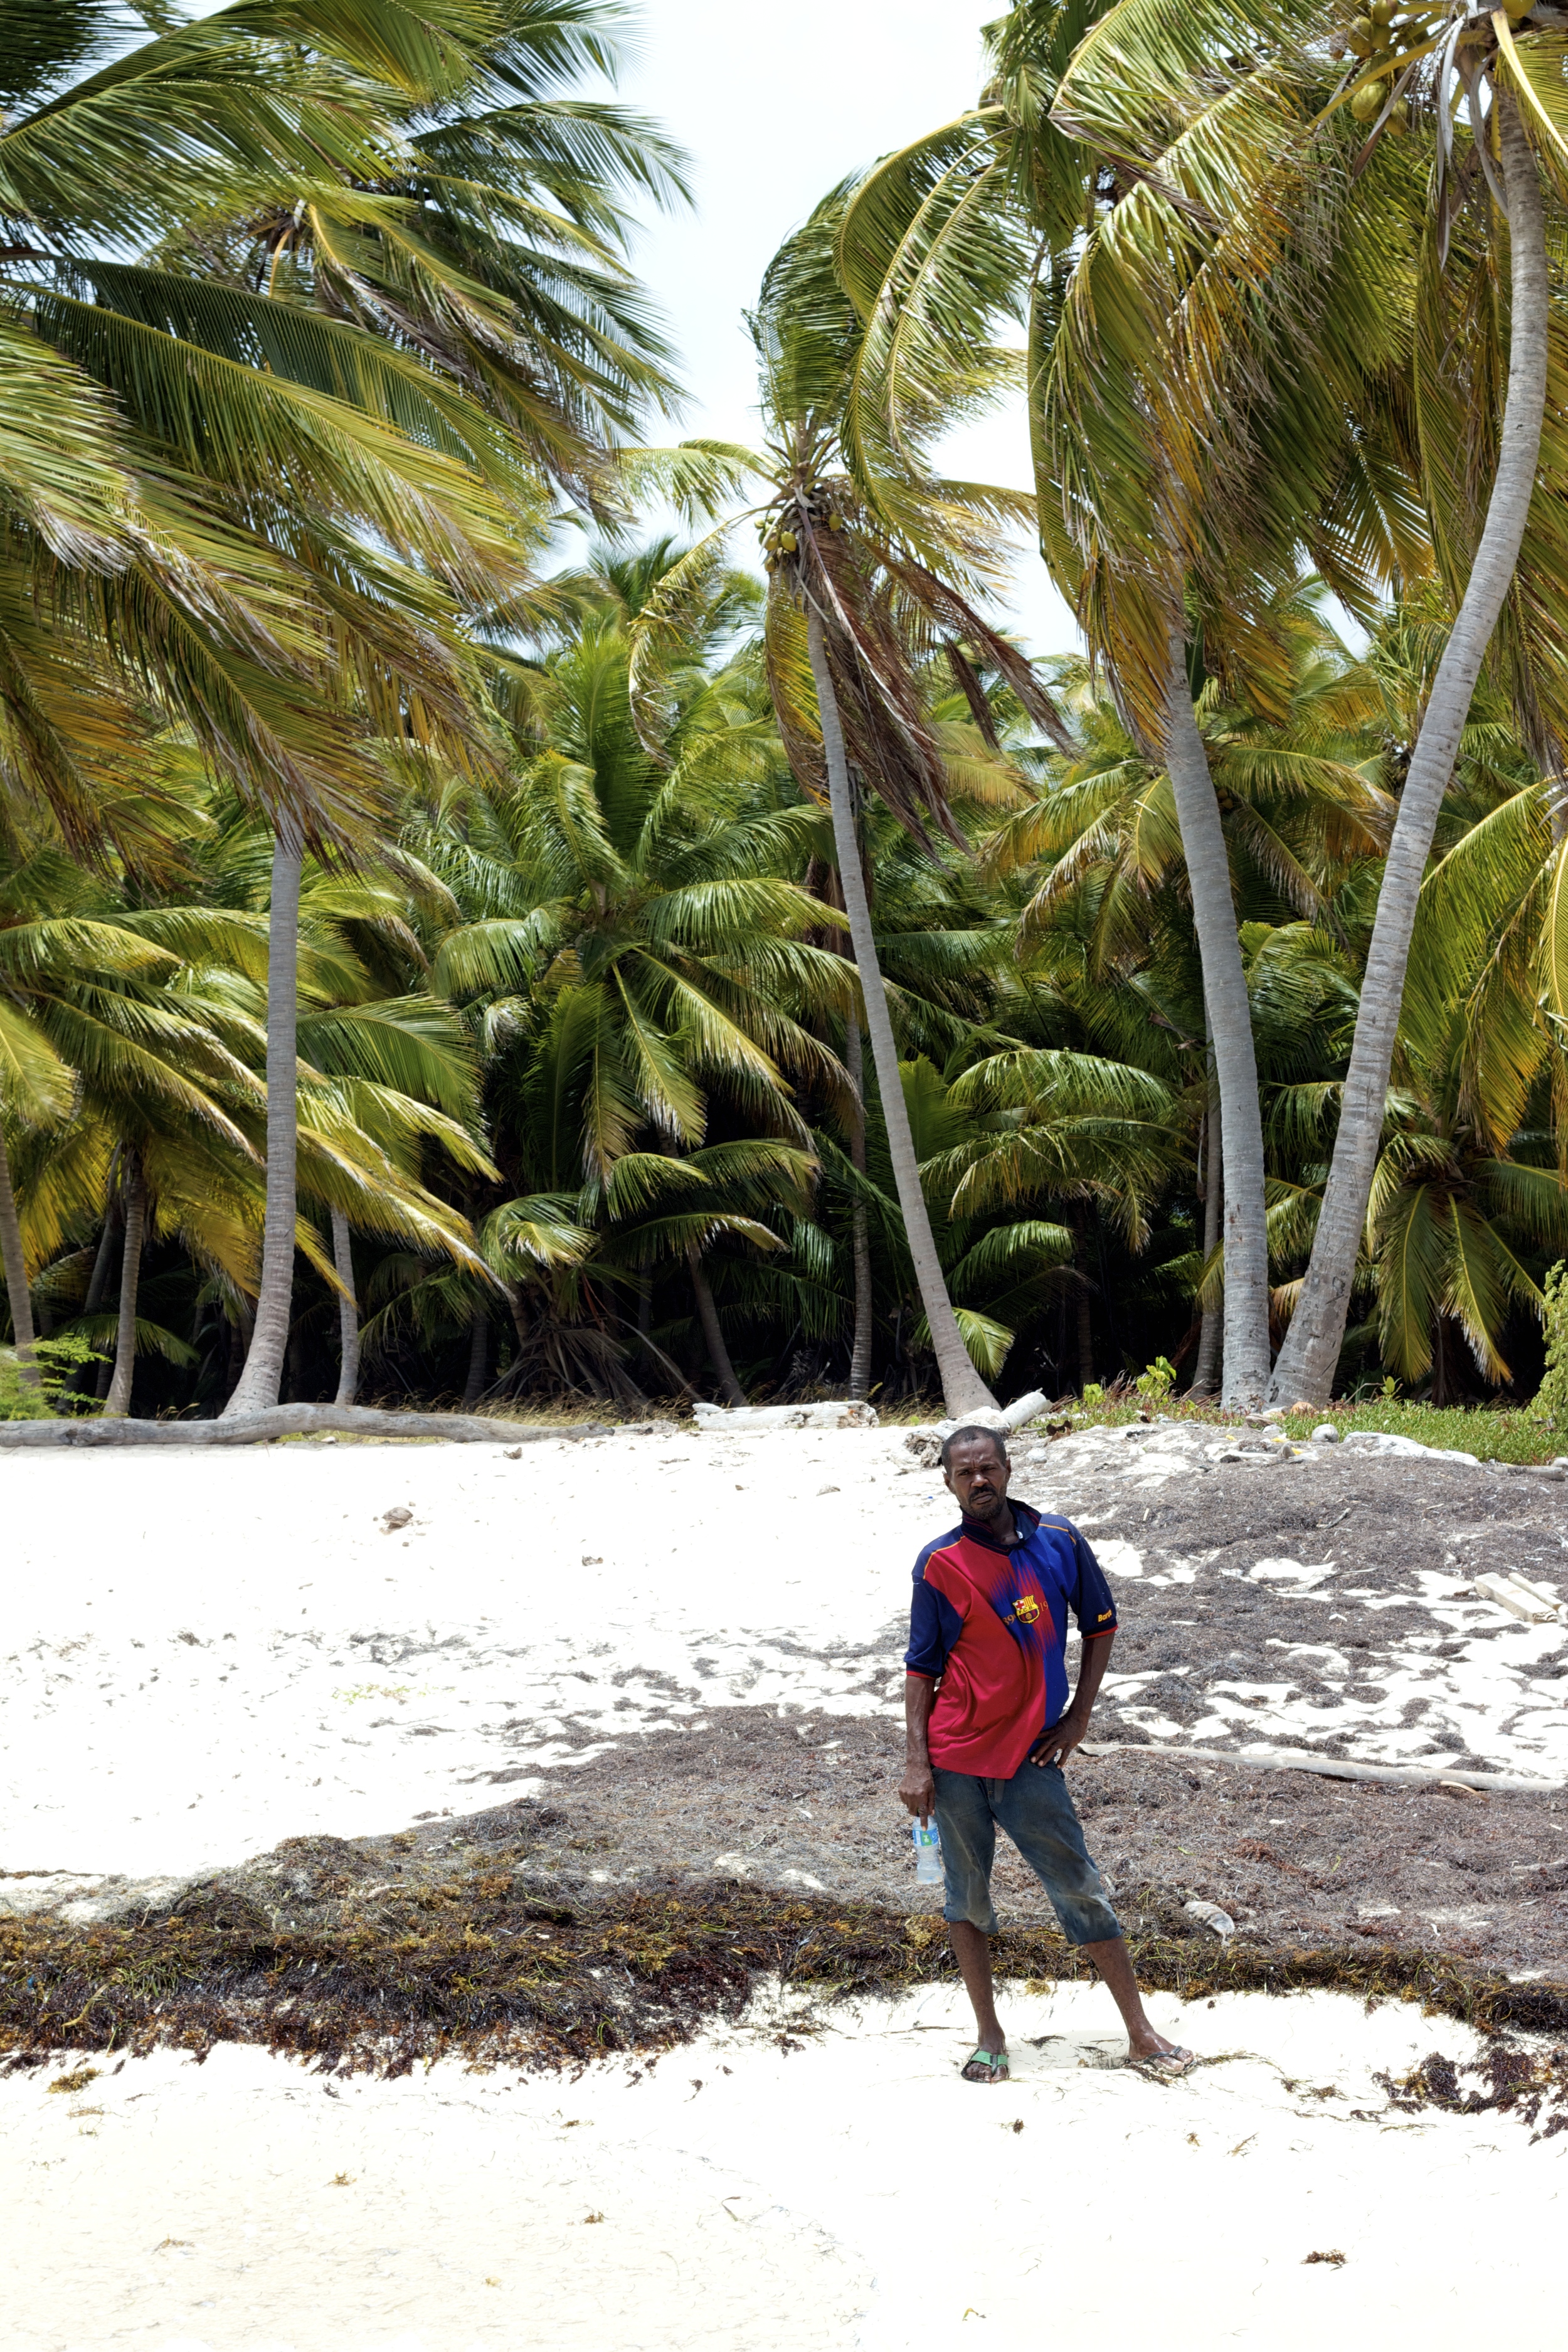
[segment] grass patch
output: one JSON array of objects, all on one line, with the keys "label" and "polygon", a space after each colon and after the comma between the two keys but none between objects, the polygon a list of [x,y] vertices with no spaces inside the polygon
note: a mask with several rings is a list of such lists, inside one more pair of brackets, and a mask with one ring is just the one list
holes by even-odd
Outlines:
[{"label": "grass patch", "polygon": [[[1281,1426],[1299,1437],[1330,1421],[1345,1435],[1354,1432],[1387,1433],[1411,1438],[1425,1446],[1471,1453],[1480,1459],[1539,1465],[1552,1463],[1560,1452],[1568,1451],[1568,1440],[1525,1407],[1500,1409],[1481,1406],[1445,1408],[1382,1396],[1285,1414]],[[1138,1400],[1114,1397],[1085,1409],[1071,1401],[1041,1419],[1064,1418],[1070,1410],[1073,1428],[1124,1425],[1142,1417]],[[1243,1416],[1176,1397],[1156,1408],[1169,1418],[1211,1424],[1218,1430],[1236,1430]]]}]

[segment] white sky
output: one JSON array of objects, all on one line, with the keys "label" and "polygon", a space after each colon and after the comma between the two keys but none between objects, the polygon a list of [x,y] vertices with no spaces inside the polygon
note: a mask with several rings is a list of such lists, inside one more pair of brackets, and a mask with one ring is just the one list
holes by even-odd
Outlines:
[{"label": "white sky", "polygon": [[[1004,0],[642,0],[641,28],[618,94],[658,120],[692,157],[697,212],[654,221],[637,255],[638,268],[668,320],[691,400],[682,430],[745,441],[756,439],[753,367],[741,314],[754,299],[766,262],[827,190],[849,171],[961,112],[977,98],[982,78],[981,26],[1001,12]],[[942,455],[952,473],[1031,488],[1022,405],[956,436]],[[1012,616],[1037,655],[1069,651],[1078,643],[1074,625],[1032,548],[1020,551]]]}]

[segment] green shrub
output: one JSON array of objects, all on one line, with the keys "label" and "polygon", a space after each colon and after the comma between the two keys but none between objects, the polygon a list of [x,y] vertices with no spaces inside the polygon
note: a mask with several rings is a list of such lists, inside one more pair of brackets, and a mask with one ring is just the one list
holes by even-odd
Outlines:
[{"label": "green shrub", "polygon": [[1162,1354],[1134,1381],[1135,1391],[1148,1404],[1163,1404],[1173,1390],[1176,1377],[1174,1366]]},{"label": "green shrub", "polygon": [[32,1353],[39,1376],[37,1387],[24,1381],[16,1349],[0,1349],[0,1421],[37,1420],[55,1416],[76,1373],[85,1365],[105,1360],[85,1339],[72,1334],[35,1341]]},{"label": "green shrub", "polygon": [[1531,1415],[1555,1429],[1568,1426],[1568,1262],[1559,1261],[1547,1274],[1544,1284],[1545,1306],[1546,1369],[1539,1390],[1530,1408]]}]

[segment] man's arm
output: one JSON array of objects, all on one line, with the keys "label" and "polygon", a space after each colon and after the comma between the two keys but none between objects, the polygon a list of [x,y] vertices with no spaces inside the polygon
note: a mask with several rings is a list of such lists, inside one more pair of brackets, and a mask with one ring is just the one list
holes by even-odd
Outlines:
[{"label": "man's arm", "polygon": [[934,1782],[929,1756],[927,1734],[937,1684],[932,1679],[910,1672],[906,1676],[905,1707],[906,1718],[906,1766],[899,1792],[908,1810],[925,1822],[934,1810]]},{"label": "man's arm", "polygon": [[1103,1636],[1081,1641],[1080,1665],[1076,1690],[1067,1710],[1056,1725],[1048,1728],[1030,1751],[1028,1760],[1037,1765],[1063,1764],[1075,1748],[1087,1737],[1093,1704],[1105,1674],[1115,1635],[1114,1631]]}]

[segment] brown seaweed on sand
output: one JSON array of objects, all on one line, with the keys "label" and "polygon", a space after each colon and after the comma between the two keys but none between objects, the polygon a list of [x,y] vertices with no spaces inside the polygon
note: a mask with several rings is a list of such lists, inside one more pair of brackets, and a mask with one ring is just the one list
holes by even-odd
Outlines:
[{"label": "brown seaweed on sand", "polygon": [[[331,1925],[275,1925],[263,1906],[233,1890],[193,1888],[162,1916],[79,1926],[55,1916],[0,1920],[0,2063],[36,2065],[62,2050],[142,2053],[164,2045],[203,2056],[220,2042],[250,2043],[310,2060],[329,2071],[395,2075],[449,2053],[477,2063],[576,2064],[603,2053],[658,2053],[740,2013],[768,1982],[825,2000],[889,1994],[952,1977],[952,1959],[934,1920],[829,1896],[781,1901],[775,1892],[692,1878],[645,1894],[616,1888],[551,1901],[493,1863],[344,1906]],[[1483,2032],[1568,2033],[1568,1984],[1511,1981],[1447,1955],[1398,1947],[1266,1948],[1236,1937],[1223,1946],[1158,1933],[1132,1942],[1142,1980],[1191,2001],[1237,1991],[1342,1990],[1372,2000],[1394,1998],[1467,2021]],[[1005,1934],[996,1958],[1003,1976],[1047,1982],[1086,1975],[1089,1969],[1052,1928],[1028,1926]]]}]

